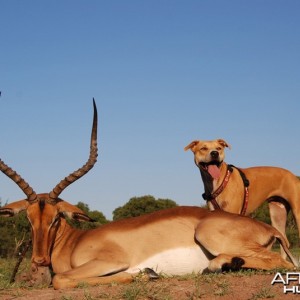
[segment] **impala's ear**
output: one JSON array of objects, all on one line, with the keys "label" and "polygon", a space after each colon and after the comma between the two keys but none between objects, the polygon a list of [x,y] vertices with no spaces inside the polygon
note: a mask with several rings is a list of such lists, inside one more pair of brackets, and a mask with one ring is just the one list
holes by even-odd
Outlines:
[{"label": "impala's ear", "polygon": [[79,221],[91,222],[95,222],[95,220],[91,219],[89,216],[84,213],[79,213],[75,212],[72,214],[72,218]]},{"label": "impala's ear", "polygon": [[12,217],[15,215],[16,215],[22,211],[26,210],[29,205],[29,202],[26,200],[21,200],[5,205],[4,207],[0,208],[0,215],[6,217]]},{"label": "impala's ear", "polygon": [[184,151],[188,151],[187,150],[191,149],[192,152],[194,148],[199,142],[198,140],[195,140],[193,141],[188,145],[184,148]]},{"label": "impala's ear", "polygon": [[92,219],[82,211],[82,210],[75,206],[65,201],[59,201],[57,204],[57,206],[60,212],[61,213],[68,217],[68,218],[80,221],[94,222],[94,220]]}]

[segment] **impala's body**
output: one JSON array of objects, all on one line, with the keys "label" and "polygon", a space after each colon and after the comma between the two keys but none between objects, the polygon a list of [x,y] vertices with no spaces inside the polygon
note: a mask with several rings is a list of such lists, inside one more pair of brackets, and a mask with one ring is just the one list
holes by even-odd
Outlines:
[{"label": "impala's body", "polygon": [[[85,165],[65,178],[48,194],[36,194],[30,186],[13,170],[0,159],[0,170],[17,184],[26,195],[26,199],[11,203],[0,209],[0,214],[4,216],[12,216],[26,209],[28,219],[31,223],[33,244],[32,261],[33,265],[38,267],[51,265],[55,274],[53,281],[54,288],[63,288],[74,287],[83,282],[90,284],[131,281],[133,275],[146,268],[159,272],[172,275],[200,272],[207,268],[213,271],[225,268],[235,269],[240,267],[266,269],[271,269],[276,267],[291,268],[297,264],[287,248],[287,241],[277,230],[270,226],[248,218],[219,211],[212,212],[198,207],[177,207],[134,218],[113,222],[95,229],[83,231],[71,227],[65,220],[65,216],[82,221],[92,221],[80,209],[59,198],[59,194],[70,184],[88,172],[96,162],[97,152],[97,112],[94,104],[94,118],[91,142],[90,157]],[[270,247],[277,238],[294,264],[282,259],[279,254],[270,251]]]},{"label": "impala's body", "polygon": [[[69,226],[63,215],[82,220],[90,220],[85,214],[76,207],[60,199],[54,204],[46,200],[48,194],[38,194],[39,201],[30,205],[26,205],[27,199],[12,203],[0,209],[0,213],[5,216],[14,215],[22,208],[27,210],[27,214],[32,226],[33,248],[32,263],[38,266],[47,266],[51,264],[54,272],[53,284],[55,288],[63,288],[74,287],[83,282],[94,284],[113,282],[128,282],[132,280],[132,276],[147,268],[170,275],[179,275],[191,273],[200,273],[207,268],[212,271],[229,268],[234,269],[242,267],[263,269],[284,268],[291,268],[297,264],[287,248],[287,242],[281,234],[274,228],[268,225],[249,218],[220,211],[210,211],[197,207],[177,207],[134,218],[126,219],[110,223],[91,230],[79,230]],[[277,238],[294,264],[285,260],[278,254],[270,251],[271,246]]]},{"label": "impala's body", "polygon": [[[92,230],[84,231],[76,230],[72,228],[63,220],[61,226],[58,230],[51,257],[53,269],[55,273],[72,273],[71,269],[78,268],[91,277],[92,276],[112,274],[124,271],[130,274],[135,274],[146,268],[150,268],[157,272],[162,272],[168,274],[185,274],[195,272],[199,272],[208,267],[209,260],[195,241],[194,233],[202,215],[206,214],[206,210],[193,207],[180,207],[163,211],[136,218],[128,219],[107,224]],[[73,249],[71,257],[69,249]],[[174,228],[170,233],[170,227]]]}]

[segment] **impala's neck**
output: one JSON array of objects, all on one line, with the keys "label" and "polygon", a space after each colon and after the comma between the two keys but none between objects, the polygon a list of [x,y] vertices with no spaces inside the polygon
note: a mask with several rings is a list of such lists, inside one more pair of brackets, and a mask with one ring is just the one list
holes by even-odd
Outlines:
[{"label": "impala's neck", "polygon": [[77,242],[80,237],[84,232],[84,230],[77,229],[69,225],[66,220],[62,218],[61,223],[56,234],[56,236],[51,254],[51,262],[54,273],[60,273],[72,269],[71,262],[71,256],[70,254],[74,248]]}]

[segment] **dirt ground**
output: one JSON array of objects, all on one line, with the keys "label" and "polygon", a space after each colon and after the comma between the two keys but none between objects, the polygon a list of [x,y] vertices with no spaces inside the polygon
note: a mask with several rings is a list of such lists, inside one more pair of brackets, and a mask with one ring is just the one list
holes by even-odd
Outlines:
[{"label": "dirt ground", "polygon": [[83,286],[75,289],[61,290],[55,290],[51,287],[47,288],[19,288],[0,290],[0,299],[7,300],[13,299],[50,300],[54,299],[67,300],[84,299],[88,300],[99,299],[108,299],[115,300],[119,299],[130,300],[144,299],[155,300],[181,300],[189,299],[191,300],[198,299],[243,300],[270,299],[299,299],[300,295],[290,293],[284,294],[282,284],[270,285],[276,273],[266,274],[242,274],[229,273],[221,274],[192,276],[185,278],[164,278],[149,282],[139,281],[124,285],[119,284],[115,284],[92,287]]}]

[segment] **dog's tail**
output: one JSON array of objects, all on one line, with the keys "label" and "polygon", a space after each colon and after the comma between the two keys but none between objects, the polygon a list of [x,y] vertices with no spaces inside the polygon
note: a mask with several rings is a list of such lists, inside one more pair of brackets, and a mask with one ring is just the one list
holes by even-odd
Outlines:
[{"label": "dog's tail", "polygon": [[288,247],[289,243],[287,239],[279,232],[277,231],[278,232],[274,235],[277,240],[280,244],[291,261],[295,267],[299,267],[299,263],[298,262],[294,257],[290,251]]}]

